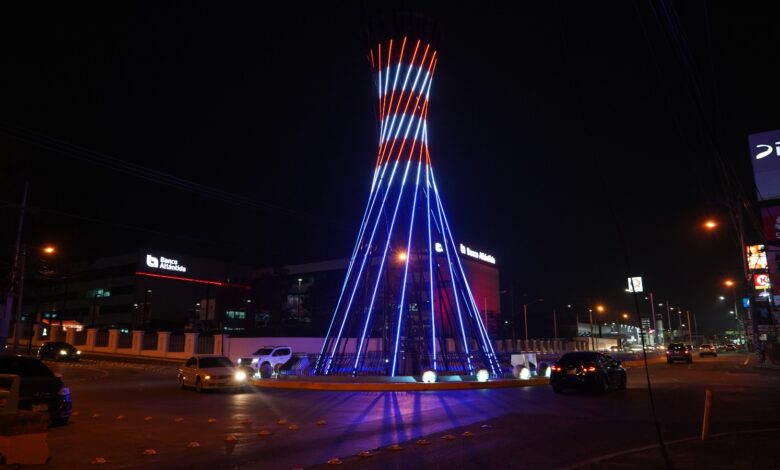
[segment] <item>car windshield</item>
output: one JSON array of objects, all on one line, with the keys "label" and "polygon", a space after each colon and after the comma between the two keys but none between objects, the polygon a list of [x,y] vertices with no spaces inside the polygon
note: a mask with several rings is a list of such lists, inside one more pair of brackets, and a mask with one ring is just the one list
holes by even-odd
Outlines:
[{"label": "car windshield", "polygon": [[273,350],[273,348],[260,348],[262,349],[258,349],[254,354],[254,355],[259,356],[270,355]]},{"label": "car windshield", "polygon": [[229,358],[225,357],[205,357],[200,359],[199,364],[200,369],[210,368],[229,367],[234,367],[233,363]]},{"label": "car windshield", "polygon": [[703,344],[699,347],[704,348],[710,348],[713,346],[709,344]]},{"label": "car windshield", "polygon": [[597,358],[597,353],[567,353],[569,354],[564,354],[558,362],[561,365],[575,365],[585,363],[591,363],[596,362]]},{"label": "car windshield", "polygon": [[682,351],[686,349],[686,348],[684,345],[680,344],[671,344],[668,349],[671,351]]},{"label": "car windshield", "polygon": [[0,374],[14,374],[23,377],[52,377],[54,376],[47,366],[40,361],[36,359],[24,357],[5,357],[0,359]]}]

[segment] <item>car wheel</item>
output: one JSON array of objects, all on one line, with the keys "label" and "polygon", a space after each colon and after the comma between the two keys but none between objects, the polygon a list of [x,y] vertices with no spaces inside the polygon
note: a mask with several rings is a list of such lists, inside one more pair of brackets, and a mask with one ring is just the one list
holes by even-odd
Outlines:
[{"label": "car wheel", "polygon": [[52,421],[52,425],[57,426],[63,426],[67,424],[69,420],[69,417],[62,417],[58,418],[54,418],[50,421]]},{"label": "car wheel", "polygon": [[196,378],[195,389],[197,393],[202,393],[203,391],[202,383],[200,378],[198,376],[197,380]]},{"label": "car wheel", "polygon": [[609,381],[607,377],[602,377],[598,385],[598,390],[600,393],[605,394],[609,392],[610,388]]},{"label": "car wheel", "polygon": [[627,387],[627,376],[624,374],[623,373],[621,382],[618,387],[619,390],[625,390]]},{"label": "car wheel", "polygon": [[563,393],[563,387],[562,387],[558,385],[553,385],[552,388],[555,393],[559,394]]},{"label": "car wheel", "polygon": [[182,375],[179,375],[178,378],[178,382],[181,389],[184,389],[185,387],[184,380]]}]

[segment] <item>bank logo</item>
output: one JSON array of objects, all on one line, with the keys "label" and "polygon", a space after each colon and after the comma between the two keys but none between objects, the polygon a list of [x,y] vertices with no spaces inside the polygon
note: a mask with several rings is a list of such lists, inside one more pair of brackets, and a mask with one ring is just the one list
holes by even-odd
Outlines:
[{"label": "bank logo", "polygon": [[148,254],[146,256],[146,263],[148,267],[154,268],[158,268],[159,266],[159,260],[158,258]]},{"label": "bank logo", "polygon": [[759,152],[755,155],[755,159],[758,160],[762,159],[770,155],[774,152],[778,156],[780,156],[780,142],[775,142],[774,146],[767,144],[760,144],[756,145],[756,149]]}]

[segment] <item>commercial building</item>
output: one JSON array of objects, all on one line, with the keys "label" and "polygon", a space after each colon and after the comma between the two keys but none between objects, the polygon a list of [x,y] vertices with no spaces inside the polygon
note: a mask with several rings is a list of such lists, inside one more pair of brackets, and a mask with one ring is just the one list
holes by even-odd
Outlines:
[{"label": "commercial building", "polygon": [[[326,334],[342,289],[349,263],[348,258],[291,265],[280,268],[264,268],[255,271],[253,286],[253,300],[257,302],[261,312],[281,316],[281,326],[286,334],[298,336],[322,336]],[[460,247],[463,264],[475,300],[490,337],[497,337],[498,322],[500,314],[500,300],[499,271],[494,257],[461,244]],[[281,305],[273,304],[281,298]]]},{"label": "commercial building", "polygon": [[185,329],[214,330],[219,329],[244,328],[251,319],[251,267],[200,258],[160,250],[142,249],[136,252],[78,263],[31,278],[25,294],[22,323],[28,326],[35,322],[45,325],[53,323],[78,329],[88,326],[103,328],[167,329],[175,331]]}]

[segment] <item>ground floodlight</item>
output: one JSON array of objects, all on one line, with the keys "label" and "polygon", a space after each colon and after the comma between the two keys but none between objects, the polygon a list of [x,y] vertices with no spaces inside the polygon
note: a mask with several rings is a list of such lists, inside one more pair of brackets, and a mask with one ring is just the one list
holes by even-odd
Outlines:
[{"label": "ground floodlight", "polygon": [[519,378],[523,380],[528,380],[530,377],[530,369],[526,367],[522,367],[519,376]]},{"label": "ground floodlight", "polygon": [[435,383],[437,378],[435,371],[431,370],[427,370],[423,373],[422,378],[422,382],[425,383]]},{"label": "ground floodlight", "polygon": [[489,379],[490,375],[487,369],[481,369],[477,372],[476,377],[479,382],[485,382]]}]

